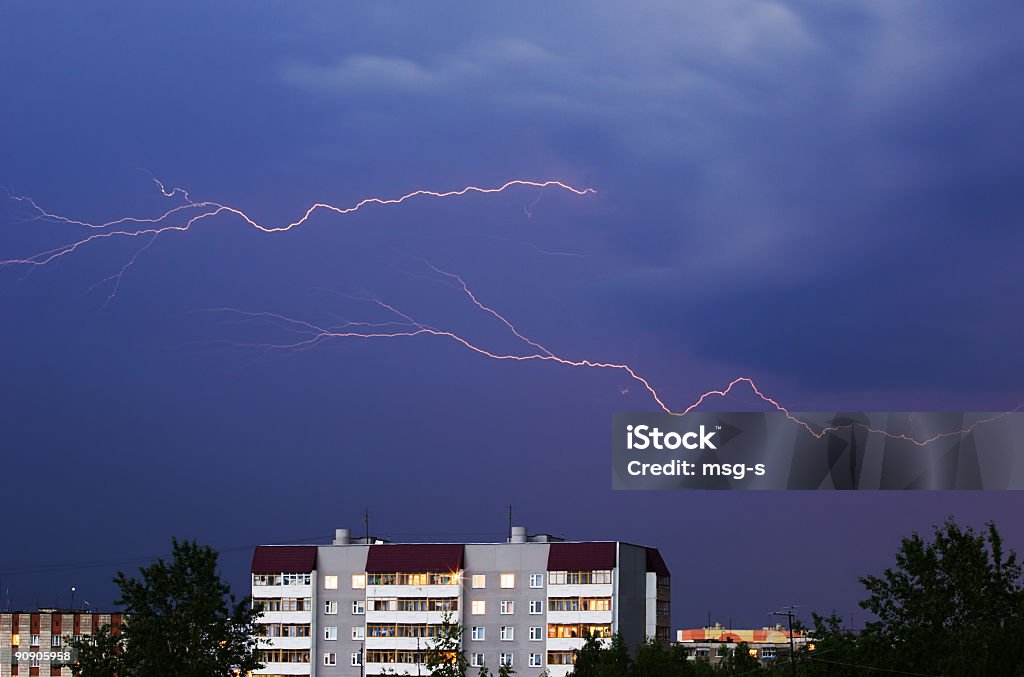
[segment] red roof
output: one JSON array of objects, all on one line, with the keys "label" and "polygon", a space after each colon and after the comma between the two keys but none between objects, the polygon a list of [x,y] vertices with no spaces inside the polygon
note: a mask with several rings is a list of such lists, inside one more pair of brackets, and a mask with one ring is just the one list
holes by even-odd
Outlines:
[{"label": "red roof", "polygon": [[615,568],[617,550],[615,542],[583,542],[579,543],[551,543],[549,551],[547,571],[575,571],[608,570]]},{"label": "red roof", "polygon": [[659,551],[655,548],[648,547],[646,550],[646,570],[649,572],[654,572],[660,577],[670,577],[670,572],[666,564]]},{"label": "red roof", "polygon": [[260,574],[273,573],[308,573],[314,571],[318,546],[257,546],[253,555],[251,569],[252,573]]},{"label": "red roof", "polygon": [[376,573],[457,572],[463,568],[464,545],[460,544],[376,544],[370,546],[366,566],[367,573]]}]

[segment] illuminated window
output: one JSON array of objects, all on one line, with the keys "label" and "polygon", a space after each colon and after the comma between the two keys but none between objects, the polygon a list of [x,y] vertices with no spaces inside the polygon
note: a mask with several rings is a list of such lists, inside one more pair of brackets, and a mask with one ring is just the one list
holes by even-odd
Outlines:
[{"label": "illuminated window", "polygon": [[511,573],[504,573],[500,575],[500,587],[503,589],[511,589],[515,587],[515,574]]},{"label": "illuminated window", "polygon": [[472,577],[472,588],[477,589],[482,589],[486,587],[486,576],[482,574],[474,574]]},{"label": "illuminated window", "polygon": [[500,603],[500,614],[505,615],[509,615],[514,613],[514,601],[510,600],[502,600]]},{"label": "illuminated window", "polygon": [[366,585],[366,574],[353,574],[352,576],[351,585],[352,589],[365,589]]},{"label": "illuminated window", "polygon": [[12,641],[12,646],[18,646],[20,642],[20,635],[18,634],[13,634],[12,636],[11,643]]},{"label": "illuminated window", "polygon": [[474,615],[482,615],[486,613],[486,602],[483,600],[473,600],[471,606],[471,613]]},{"label": "illuminated window", "polygon": [[325,626],[324,631],[324,640],[337,640],[337,626]]},{"label": "illuminated window", "polygon": [[334,590],[338,589],[338,577],[335,575],[328,575],[324,577],[324,589],[329,590]]},{"label": "illuminated window", "polygon": [[543,574],[535,574],[530,574],[530,588],[538,589],[543,588],[543,582],[544,578]]}]

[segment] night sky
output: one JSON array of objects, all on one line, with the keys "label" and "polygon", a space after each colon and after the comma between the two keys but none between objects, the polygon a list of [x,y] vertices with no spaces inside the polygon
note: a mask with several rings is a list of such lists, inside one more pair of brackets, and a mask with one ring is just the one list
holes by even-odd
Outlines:
[{"label": "night sky", "polygon": [[[684,3],[164,3],[4,3],[0,24],[0,183],[53,211],[89,221],[161,213],[170,205],[143,171],[272,224],[292,221],[318,200],[348,207],[365,197],[553,179],[599,191],[589,196],[529,188],[368,208],[347,216],[321,213],[291,232],[266,235],[225,214],[157,239],[127,270],[113,299],[109,280],[147,241],[124,238],[91,244],[47,267],[0,267],[0,495],[6,528],[0,552],[0,607],[68,604],[71,585],[97,609],[112,605],[114,562],[168,552],[172,534],[224,548],[223,572],[244,595],[252,544],[329,538],[337,526],[359,531],[367,507],[373,533],[397,540],[501,540],[511,502],[518,525],[577,539],[619,539],[660,547],[673,573],[673,626],[697,627],[708,619],[760,627],[781,604],[858,616],[859,576],[887,567],[901,537],[953,516],[975,526],[995,519],[1016,549],[1024,551],[1024,497],[1016,493],[617,493],[609,487],[611,413],[653,410],[654,402],[620,372],[489,361],[441,338],[330,341],[305,351],[264,351],[256,345],[296,338],[280,325],[214,309],[277,313],[319,323],[395,319],[357,297],[371,293],[424,323],[460,332],[499,352],[524,347],[423,263],[460,274],[479,297],[535,340],[567,357],[630,363],[677,409],[742,374],[794,410],[1001,411],[1021,404],[1024,180],[1024,7],[1018,2],[747,2],[704,0]],[[82,236],[82,227],[36,219],[26,205],[0,197],[0,259],[24,257]],[[750,391],[740,391],[718,409],[760,408]]]}]

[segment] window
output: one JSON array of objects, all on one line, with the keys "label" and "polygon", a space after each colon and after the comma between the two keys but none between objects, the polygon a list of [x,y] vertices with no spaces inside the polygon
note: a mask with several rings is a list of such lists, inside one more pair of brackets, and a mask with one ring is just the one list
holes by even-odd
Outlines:
[{"label": "window", "polygon": [[703,648],[696,648],[694,652],[694,656],[699,657],[709,657],[710,653],[710,649],[705,647]]},{"label": "window", "polygon": [[366,574],[353,574],[351,580],[351,585],[352,589],[365,589],[366,585]]},{"label": "window", "polygon": [[471,604],[471,614],[476,615],[482,615],[486,613],[486,602],[482,600],[474,600]]},{"label": "window", "polygon": [[285,573],[281,575],[281,584],[286,585],[311,585],[311,573]]},{"label": "window", "polygon": [[500,641],[514,641],[514,626],[502,626],[500,630]]},{"label": "window", "polygon": [[30,635],[30,646],[35,647],[40,646],[40,635]]},{"label": "window", "polygon": [[766,647],[761,649],[761,658],[767,659],[771,659],[776,658],[777,654],[776,648],[772,647]]},{"label": "window", "polygon": [[529,639],[532,641],[539,641],[543,640],[543,627],[539,626],[535,626],[529,628]]},{"label": "window", "polygon": [[471,639],[475,641],[484,641],[486,637],[485,627],[481,626],[473,626],[471,632]]},{"label": "window", "polygon": [[500,587],[503,589],[511,589],[515,587],[515,573],[504,573],[500,575]]},{"label": "window", "polygon": [[509,615],[514,613],[514,601],[510,600],[502,600],[500,603],[500,614],[505,615]]},{"label": "window", "polygon": [[470,663],[471,667],[483,667],[485,664],[485,655],[482,653],[470,653]]},{"label": "window", "polygon": [[335,575],[328,575],[324,577],[324,590],[336,590],[338,587],[338,577]]},{"label": "window", "polygon": [[513,665],[513,653],[501,653],[500,656],[499,663],[501,666],[512,667]]},{"label": "window", "polygon": [[325,626],[324,631],[324,640],[337,640],[337,626]]},{"label": "window", "polygon": [[324,607],[324,613],[327,615],[334,615],[338,613],[338,605],[336,600],[326,600]]},{"label": "window", "polygon": [[361,652],[353,652],[350,656],[350,666],[362,666],[362,657]]},{"label": "window", "polygon": [[543,667],[543,661],[542,654],[532,653],[529,656],[529,667]]},{"label": "window", "polygon": [[472,577],[472,588],[477,589],[482,589],[486,587],[486,576],[482,574],[473,574]]},{"label": "window", "polygon": [[351,630],[351,636],[352,640],[356,641],[360,641],[364,640],[365,636],[365,628],[362,626],[354,626]]},{"label": "window", "polygon": [[543,613],[543,600],[531,600],[529,607],[529,613],[534,615]]},{"label": "window", "polygon": [[323,664],[326,666],[333,666],[337,665],[336,653],[323,653]]},{"label": "window", "polygon": [[535,573],[530,575],[530,588],[537,589],[543,588],[543,582],[544,578],[543,574],[539,574]]},{"label": "window", "polygon": [[352,614],[356,615],[360,615],[365,614],[365,600],[356,600],[352,602]]},{"label": "window", "polygon": [[14,633],[11,638],[11,642],[13,647],[15,647],[19,646],[20,640],[20,636],[18,633]]},{"label": "window", "polygon": [[61,645],[62,639],[60,635],[52,635],[51,640],[51,647],[60,647]]}]

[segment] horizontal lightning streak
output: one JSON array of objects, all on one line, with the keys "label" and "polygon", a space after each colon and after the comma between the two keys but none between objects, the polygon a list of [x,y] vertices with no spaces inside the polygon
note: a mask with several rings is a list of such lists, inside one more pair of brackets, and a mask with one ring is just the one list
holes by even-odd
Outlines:
[{"label": "horizontal lightning streak", "polygon": [[[416,190],[396,198],[365,198],[350,207],[341,207],[321,202],[315,203],[305,211],[301,217],[285,225],[271,226],[261,224],[240,209],[212,201],[193,202],[187,191],[176,187],[168,191],[164,184],[153,178],[164,197],[182,195],[187,203],[176,206],[155,217],[125,217],[102,223],[92,223],[63,216],[43,209],[31,198],[8,193],[11,199],[28,205],[35,210],[40,218],[102,231],[47,251],[41,252],[26,258],[0,260],[0,266],[41,266],[65,256],[94,241],[116,237],[138,237],[144,235],[158,235],[165,232],[184,232],[200,221],[226,212],[238,217],[249,226],[264,233],[277,233],[289,231],[306,223],[316,211],[325,210],[341,215],[350,215],[370,205],[397,205],[417,197],[450,198],[462,196],[472,193],[487,194],[501,193],[511,188],[521,186],[543,188],[549,187],[558,188],[579,196],[594,194],[593,188],[577,188],[557,180],[539,181],[515,179],[493,188],[469,186],[456,190],[442,192],[424,189]],[[191,217],[183,225],[161,225],[173,216],[188,210],[200,210],[199,214]],[[147,226],[137,229],[108,230],[126,223],[134,223]]]}]

